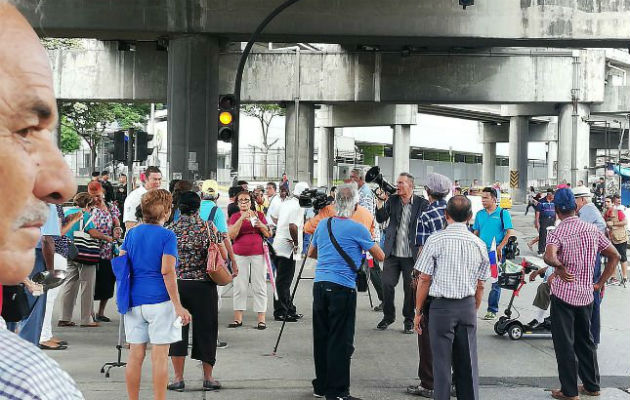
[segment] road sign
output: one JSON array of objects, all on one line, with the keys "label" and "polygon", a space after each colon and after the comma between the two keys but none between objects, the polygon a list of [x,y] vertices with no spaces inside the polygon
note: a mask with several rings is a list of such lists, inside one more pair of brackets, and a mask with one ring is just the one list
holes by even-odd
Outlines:
[{"label": "road sign", "polygon": [[519,188],[519,171],[517,170],[510,170],[510,187],[513,188]]}]

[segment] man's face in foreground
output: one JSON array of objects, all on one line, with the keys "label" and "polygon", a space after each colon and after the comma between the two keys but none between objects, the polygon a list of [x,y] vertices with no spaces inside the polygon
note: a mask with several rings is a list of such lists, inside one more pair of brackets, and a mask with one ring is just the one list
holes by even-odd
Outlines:
[{"label": "man's face in foreground", "polygon": [[52,140],[51,132],[56,126],[58,116],[52,84],[52,76],[47,55],[29,24],[13,6],[0,3],[0,84],[0,177],[0,196],[2,203],[0,210],[0,284],[15,284],[23,280],[32,270],[34,263],[34,249],[40,235],[40,228],[48,216],[48,208],[45,202],[60,203],[69,198],[76,192],[76,186],[70,170]]}]

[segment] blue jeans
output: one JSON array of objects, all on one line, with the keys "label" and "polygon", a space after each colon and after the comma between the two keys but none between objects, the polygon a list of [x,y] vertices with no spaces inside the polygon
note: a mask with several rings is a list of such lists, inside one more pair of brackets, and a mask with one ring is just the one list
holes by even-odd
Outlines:
[{"label": "blue jeans", "polygon": [[[46,300],[46,295],[45,293],[40,296],[34,297],[27,289],[26,292],[29,306],[31,309],[31,313],[26,319],[20,322],[20,327],[19,336],[25,340],[37,346],[39,345],[40,338],[45,314]],[[43,255],[41,249],[35,249],[36,254],[35,265],[29,277],[31,279],[36,274],[45,270]]]},{"label": "blue jeans", "polygon": [[302,254],[305,255],[307,254],[311,239],[312,235],[307,233],[304,233],[303,236],[303,245]]},{"label": "blue jeans", "polygon": [[498,313],[499,309],[499,302],[501,293],[501,289],[498,283],[492,283],[492,287],[489,293],[488,300],[488,306],[487,311],[489,312]]},{"label": "blue jeans", "polygon": [[[594,292],[594,299],[592,312],[591,317],[591,323],[590,330],[593,337],[593,341],[597,346],[600,342],[600,330],[601,326],[600,313],[600,307],[602,300],[602,291],[598,292]],[[601,276],[601,258],[598,252],[596,259],[594,270],[593,282],[597,282]]]}]

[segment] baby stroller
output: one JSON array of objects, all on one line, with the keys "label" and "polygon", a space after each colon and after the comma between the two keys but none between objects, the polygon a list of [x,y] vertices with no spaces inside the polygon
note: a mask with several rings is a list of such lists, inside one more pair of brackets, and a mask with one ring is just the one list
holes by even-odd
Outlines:
[{"label": "baby stroller", "polygon": [[518,319],[520,316],[512,318],[512,310],[515,297],[519,295],[521,288],[526,284],[525,275],[540,268],[529,262],[524,257],[519,265],[508,260],[503,265],[502,270],[498,276],[497,282],[501,288],[513,291],[509,304],[504,313],[494,325],[494,330],[497,335],[502,336],[506,334],[513,340],[519,340],[524,334],[541,333],[550,334],[551,323],[548,319],[537,327],[533,328],[522,322]]}]

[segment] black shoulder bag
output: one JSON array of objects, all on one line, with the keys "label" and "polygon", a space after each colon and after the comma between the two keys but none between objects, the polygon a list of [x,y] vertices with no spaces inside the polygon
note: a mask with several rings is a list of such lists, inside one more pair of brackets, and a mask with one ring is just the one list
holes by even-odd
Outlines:
[{"label": "black shoulder bag", "polygon": [[340,246],[333,235],[331,227],[332,222],[332,218],[329,218],[327,222],[327,226],[330,240],[337,251],[342,257],[350,267],[357,275],[356,280],[357,292],[366,292],[368,287],[367,277],[366,273],[363,268],[357,268],[355,263],[350,257]]}]

